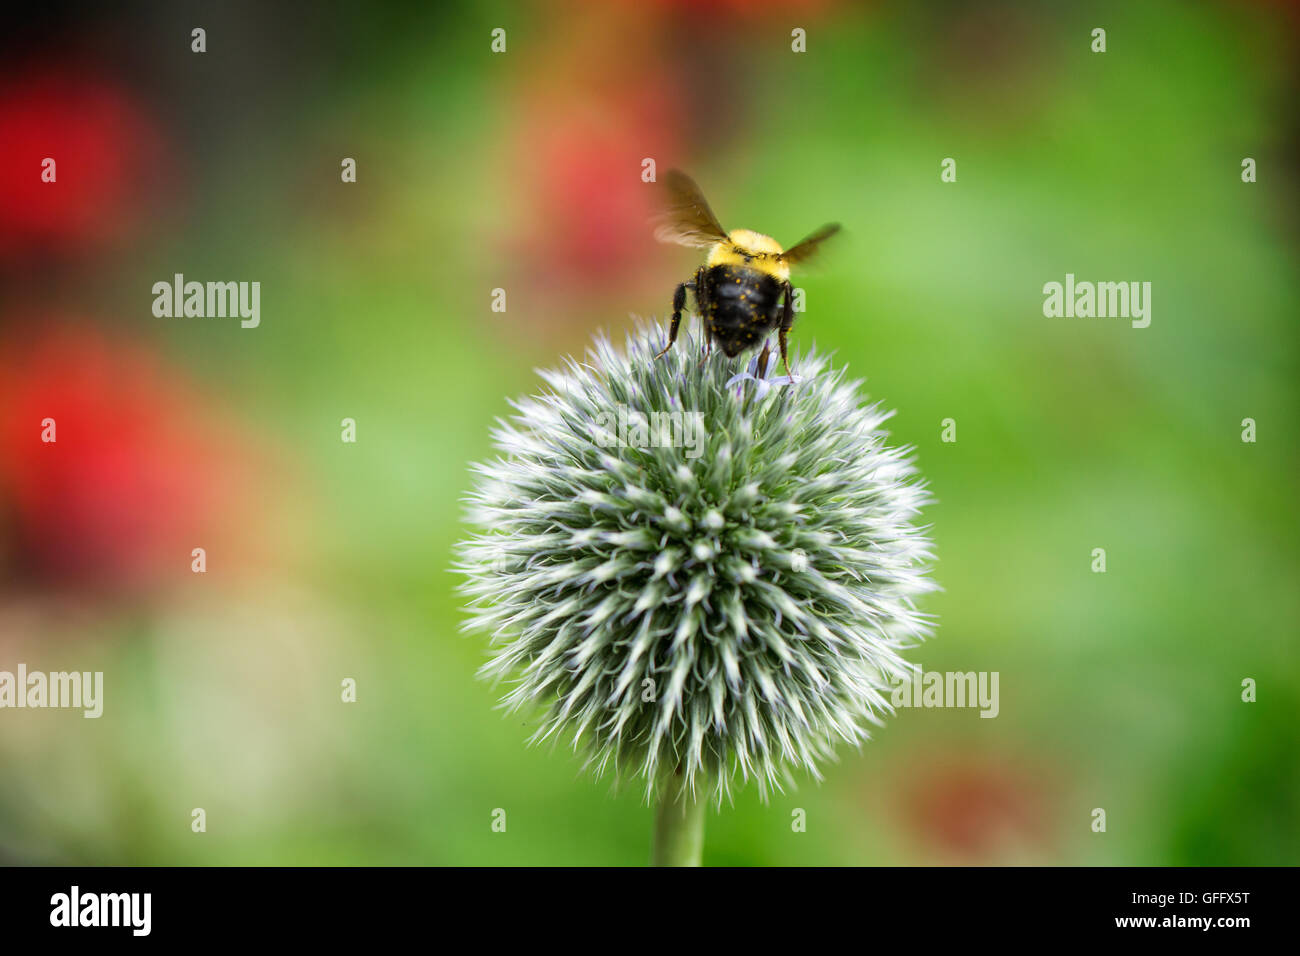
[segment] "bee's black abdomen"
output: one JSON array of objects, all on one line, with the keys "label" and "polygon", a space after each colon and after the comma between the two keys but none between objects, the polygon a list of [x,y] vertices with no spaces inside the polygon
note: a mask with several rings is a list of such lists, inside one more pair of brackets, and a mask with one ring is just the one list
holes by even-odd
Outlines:
[{"label": "bee's black abdomen", "polygon": [[738,266],[720,265],[705,270],[704,281],[705,288],[700,304],[707,332],[729,358],[747,349],[760,345],[768,334],[781,323],[781,284],[772,276],[756,270]]}]

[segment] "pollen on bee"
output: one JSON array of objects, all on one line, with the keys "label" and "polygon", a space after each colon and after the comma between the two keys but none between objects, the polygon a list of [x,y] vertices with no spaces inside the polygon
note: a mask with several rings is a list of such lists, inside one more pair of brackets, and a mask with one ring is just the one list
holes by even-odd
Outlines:
[{"label": "pollen on bee", "polygon": [[[789,277],[789,267],[780,257],[783,251],[781,246],[771,237],[744,229],[737,229],[729,233],[727,241],[720,241],[711,246],[706,264],[707,268],[722,265],[740,266],[772,276],[779,281],[787,281]],[[738,277],[736,284],[742,283]]]}]

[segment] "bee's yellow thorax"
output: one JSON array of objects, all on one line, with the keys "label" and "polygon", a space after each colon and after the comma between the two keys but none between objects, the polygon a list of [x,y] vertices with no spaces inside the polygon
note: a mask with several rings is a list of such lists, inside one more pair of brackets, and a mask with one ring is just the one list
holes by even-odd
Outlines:
[{"label": "bee's yellow thorax", "polygon": [[742,266],[770,275],[783,283],[789,279],[789,267],[780,257],[783,251],[781,246],[771,237],[744,229],[730,231],[727,241],[715,243],[710,249],[706,264],[710,268],[720,265]]}]

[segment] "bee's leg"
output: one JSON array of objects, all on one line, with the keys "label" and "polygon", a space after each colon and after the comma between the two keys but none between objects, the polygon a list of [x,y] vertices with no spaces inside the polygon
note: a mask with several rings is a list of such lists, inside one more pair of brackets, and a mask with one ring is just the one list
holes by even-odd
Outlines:
[{"label": "bee's leg", "polygon": [[765,341],[764,348],[760,354],[758,360],[758,365],[757,370],[758,374],[757,378],[764,379],[766,376],[766,371],[769,359],[771,354],[770,343]]},{"label": "bee's leg", "polygon": [[794,321],[793,298],[793,288],[788,279],[784,285],[784,299],[783,316],[778,332],[778,338],[781,356],[788,377],[792,377],[788,361],[787,344],[787,333]]},{"label": "bee's leg", "polygon": [[704,360],[711,355],[713,336],[709,321],[710,309],[708,299],[708,286],[705,276],[705,269],[702,267],[696,270],[692,287],[694,294],[697,310],[700,316],[704,340]]},{"label": "bee's leg", "polygon": [[673,299],[673,312],[671,320],[670,333],[668,342],[663,350],[655,356],[655,360],[660,358],[670,350],[674,344],[678,334],[682,311],[685,305],[687,288],[694,289],[694,284],[681,283],[676,288]]}]

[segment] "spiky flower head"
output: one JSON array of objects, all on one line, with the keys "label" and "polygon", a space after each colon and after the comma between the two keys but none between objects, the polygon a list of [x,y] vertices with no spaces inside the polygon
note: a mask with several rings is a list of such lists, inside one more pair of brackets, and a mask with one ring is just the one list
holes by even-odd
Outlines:
[{"label": "spiky flower head", "polygon": [[700,357],[701,342],[689,334],[659,361],[654,358],[662,332],[640,327],[621,353],[600,336],[585,362],[541,373],[549,389],[514,403],[516,414],[493,433],[501,457],[475,467],[479,479],[469,498],[469,517],[479,530],[460,546],[458,567],[467,577],[471,627],[491,632],[493,655],[480,675],[511,682],[502,704],[510,710],[528,707],[543,714],[534,740],[569,739],[596,772],[641,777],[649,794],[668,786],[721,801],[736,782],[755,778],[764,797],[801,767],[814,776],[839,741],[858,744],[889,709],[890,684],[913,671],[900,654],[930,631],[913,599],[934,587],[925,575],[930,546],[913,521],[926,498],[907,449],[889,447],[882,426],[890,414],[859,399],[859,387],[816,352],[794,359],[795,379],[756,377],[757,363]]}]

